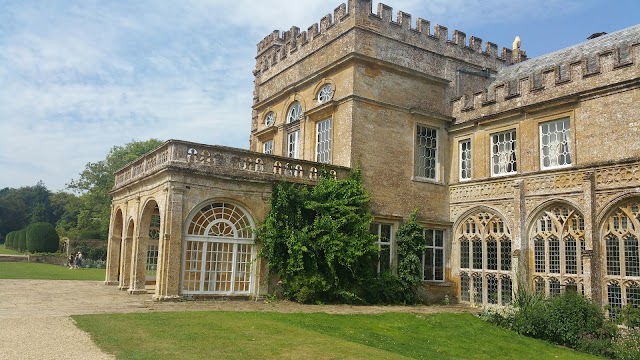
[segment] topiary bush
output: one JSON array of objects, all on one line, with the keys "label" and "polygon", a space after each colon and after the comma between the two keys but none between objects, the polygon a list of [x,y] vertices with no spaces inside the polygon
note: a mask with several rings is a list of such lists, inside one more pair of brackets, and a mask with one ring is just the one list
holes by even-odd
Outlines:
[{"label": "topiary bush", "polygon": [[6,236],[5,243],[5,247],[9,249],[12,249],[13,247],[13,237],[15,232],[9,232]]},{"label": "topiary bush", "polygon": [[17,240],[17,245],[16,250],[23,252],[26,250],[27,231],[26,228],[18,231]]},{"label": "topiary bush", "polygon": [[38,222],[36,223],[31,223],[26,230],[26,249],[32,253],[53,253],[59,251],[59,236],[52,224],[44,222]]}]

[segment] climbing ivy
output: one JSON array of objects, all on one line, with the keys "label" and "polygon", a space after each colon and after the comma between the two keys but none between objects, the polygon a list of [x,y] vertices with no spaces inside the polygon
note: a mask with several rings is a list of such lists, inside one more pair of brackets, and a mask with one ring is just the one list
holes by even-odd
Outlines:
[{"label": "climbing ivy", "polygon": [[421,255],[426,249],[426,242],[424,236],[424,229],[417,221],[417,210],[410,215],[409,220],[400,226],[396,235],[397,244],[398,262],[397,274],[402,286],[405,290],[404,294],[406,302],[415,302],[415,290],[418,285],[422,283]]},{"label": "climbing ivy", "polygon": [[376,278],[373,265],[377,252],[375,237],[368,232],[372,217],[368,209],[369,197],[361,182],[361,173],[356,169],[345,180],[337,180],[325,173],[321,177],[318,185],[312,186],[284,183],[276,184],[273,189],[271,210],[265,221],[258,230],[258,239],[262,242],[261,254],[269,264],[270,273],[278,277],[284,297],[301,302],[335,302],[358,303],[367,302],[367,288]]}]

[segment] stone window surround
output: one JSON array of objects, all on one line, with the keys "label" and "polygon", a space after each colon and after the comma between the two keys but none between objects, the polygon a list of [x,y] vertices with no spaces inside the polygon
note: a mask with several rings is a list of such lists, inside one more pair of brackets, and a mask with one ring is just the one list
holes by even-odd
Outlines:
[{"label": "stone window surround", "polygon": [[[572,167],[577,165],[576,159],[576,142],[575,138],[576,134],[575,127],[575,110],[565,111],[550,113],[540,117],[533,119],[533,123],[537,128],[538,138],[535,145],[536,146],[535,153],[540,157],[538,162],[539,170],[544,171],[556,170],[568,167]],[[541,131],[540,128],[543,123],[554,121],[563,119],[568,118],[571,131],[570,130],[569,146],[571,157],[571,165],[548,167],[542,167]]]},{"label": "stone window surround", "polygon": [[[426,116],[420,115],[419,118],[411,122],[412,150],[412,160],[411,164],[412,168],[411,173],[413,174],[411,178],[412,181],[445,185],[443,178],[444,170],[444,157],[447,151],[443,151],[443,142],[446,123]],[[416,137],[417,126],[422,126],[438,130],[437,131],[436,176],[435,179],[426,178],[416,175],[417,157],[417,135]],[[414,114],[415,116],[419,114]]]},{"label": "stone window surround", "polygon": [[[472,159],[473,155],[472,150],[472,143],[471,138],[467,137],[458,141],[458,162],[459,170],[458,168],[459,181],[463,182],[464,181],[468,181],[472,179],[472,175],[473,171],[472,172],[473,163]],[[466,153],[466,160],[469,166],[466,170],[468,172],[467,177],[463,177],[463,153]],[[467,144],[467,149],[464,151],[462,150],[463,144]]]}]

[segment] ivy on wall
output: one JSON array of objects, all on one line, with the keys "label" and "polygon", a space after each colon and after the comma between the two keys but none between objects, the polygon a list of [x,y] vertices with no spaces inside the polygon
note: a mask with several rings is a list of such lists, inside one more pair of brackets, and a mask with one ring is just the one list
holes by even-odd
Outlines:
[{"label": "ivy on wall", "polygon": [[270,274],[277,277],[284,298],[306,303],[330,302],[347,303],[410,303],[414,301],[413,291],[421,279],[420,262],[417,251],[424,249],[418,244],[422,231],[413,214],[407,225],[403,225],[398,233],[398,248],[399,262],[398,275],[388,272],[377,274],[374,266],[378,255],[376,237],[368,232],[372,217],[368,208],[369,196],[362,184],[360,170],[355,170],[345,180],[336,180],[324,173],[316,186],[280,183],[274,186],[270,213],[258,230],[258,241],[262,242],[261,253],[269,265]]},{"label": "ivy on wall", "polygon": [[259,239],[262,243],[261,255],[267,260],[271,273],[280,279],[284,297],[302,302],[345,302],[350,303],[365,302],[365,291],[368,281],[376,277],[372,265],[377,254],[377,248],[374,236],[369,233],[369,227],[372,217],[368,209],[369,197],[362,184],[360,171],[356,170],[343,180],[336,180],[324,173],[317,186],[311,186],[282,183],[275,185],[273,190],[271,211],[258,232]]}]

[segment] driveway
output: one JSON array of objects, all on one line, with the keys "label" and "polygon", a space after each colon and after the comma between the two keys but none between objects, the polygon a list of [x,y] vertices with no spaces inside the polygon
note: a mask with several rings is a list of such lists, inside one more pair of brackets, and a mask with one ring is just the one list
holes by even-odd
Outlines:
[{"label": "driveway", "polygon": [[353,314],[360,313],[401,312],[423,313],[446,312],[472,312],[476,310],[460,306],[360,306],[338,305],[304,305],[283,301],[268,303],[261,301],[225,300],[170,302],[153,302],[150,294],[130,295],[112,286],[107,286],[95,281],[33,280],[0,280],[0,359],[114,359],[110,355],[103,353],[92,341],[88,335],[76,328],[69,315],[86,314],[146,312],[171,311],[260,311],[283,312],[317,312]]}]

